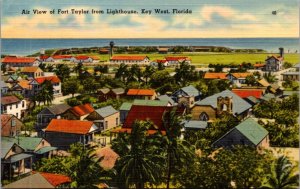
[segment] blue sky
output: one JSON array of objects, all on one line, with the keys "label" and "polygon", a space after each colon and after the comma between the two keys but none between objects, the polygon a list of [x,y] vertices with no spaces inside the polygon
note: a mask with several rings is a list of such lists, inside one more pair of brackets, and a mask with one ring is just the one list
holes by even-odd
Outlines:
[{"label": "blue sky", "polygon": [[[96,0],[92,1],[82,0],[71,1],[67,0],[62,1],[56,0],[2,0],[2,8],[1,33],[3,38],[131,38],[140,37],[144,38],[163,37],[179,37],[183,38],[188,37],[298,37],[299,33],[299,11],[298,0],[229,0],[175,0],[153,0],[149,1],[143,0],[130,1],[118,0]],[[114,9],[133,10],[148,9],[153,11],[153,9],[188,9],[192,11],[192,14],[182,14],[178,15],[174,14],[128,15],[94,15],[90,14],[84,15],[67,15],[49,14],[49,10],[56,9],[69,10],[73,8],[89,10],[93,9],[98,10]],[[47,15],[37,15],[31,14],[27,15],[21,14],[23,9],[32,11],[32,9],[47,10]],[[275,10],[277,11],[277,15],[270,14]]]}]

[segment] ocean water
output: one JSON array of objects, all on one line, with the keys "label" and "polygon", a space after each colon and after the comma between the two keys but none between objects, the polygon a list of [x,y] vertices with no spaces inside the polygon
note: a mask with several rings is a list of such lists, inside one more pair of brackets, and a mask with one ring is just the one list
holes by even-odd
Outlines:
[{"label": "ocean water", "polygon": [[156,38],[139,38],[137,39],[1,39],[1,54],[18,55],[29,55],[38,52],[42,49],[76,48],[87,47],[99,47],[108,46],[110,41],[114,41],[115,46],[172,46],[178,45],[185,46],[221,46],[228,47],[234,49],[238,48],[257,49],[263,49],[269,52],[278,52],[278,47],[283,47],[286,52],[299,52],[299,38],[164,38],[160,39]]}]

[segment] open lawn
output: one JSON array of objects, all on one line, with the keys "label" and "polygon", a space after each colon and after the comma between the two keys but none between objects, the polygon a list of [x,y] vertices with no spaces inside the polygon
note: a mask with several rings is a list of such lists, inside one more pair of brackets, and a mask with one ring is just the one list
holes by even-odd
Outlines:
[{"label": "open lawn", "polygon": [[[205,64],[211,64],[209,63],[216,64],[228,64],[232,63],[235,64],[239,64],[243,62],[257,63],[258,62],[264,62],[267,56],[272,54],[264,53],[252,53],[254,54],[246,53],[193,53],[171,54],[152,54],[148,53],[150,54],[113,54],[116,55],[145,55],[149,57],[151,61],[153,61],[157,59],[162,59],[167,56],[187,56],[191,58],[192,60],[192,64],[200,65]],[[292,53],[290,54],[285,54],[285,62],[289,62],[293,64],[295,64],[299,62],[299,54]],[[100,57],[100,61],[105,61],[105,62],[109,60],[109,55],[90,54],[92,55]],[[279,54],[274,54],[277,55]]]}]

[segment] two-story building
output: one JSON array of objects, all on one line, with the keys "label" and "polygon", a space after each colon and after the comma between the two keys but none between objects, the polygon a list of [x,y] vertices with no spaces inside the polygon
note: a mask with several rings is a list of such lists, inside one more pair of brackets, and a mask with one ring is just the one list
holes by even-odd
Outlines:
[{"label": "two-story building", "polygon": [[184,87],[176,91],[172,94],[172,99],[180,105],[183,105],[188,108],[192,108],[193,107],[195,102],[199,100],[200,100],[200,95],[201,95],[200,91],[197,90],[194,86],[190,85],[185,87]]},{"label": "two-story building", "polygon": [[226,75],[228,76],[227,77],[231,82],[233,84],[245,84],[246,82],[246,77],[253,75],[252,73],[230,73]]},{"label": "two-story building", "polygon": [[61,96],[62,94],[61,86],[61,82],[59,78],[56,76],[45,76],[41,77],[35,78],[28,84],[32,86],[31,88],[32,94],[30,95],[35,95],[40,91],[42,87],[41,87],[42,85],[46,80],[51,82],[51,83],[53,87],[54,96]]},{"label": "two-story building", "polygon": [[271,73],[271,71],[275,72],[276,71],[280,71],[282,68],[284,61],[284,50],[283,48],[279,48],[280,54],[279,56],[271,55],[273,56],[268,56],[266,60],[265,61],[265,69],[266,71],[270,71]]},{"label": "two-story building", "polygon": [[5,96],[1,97],[1,113],[4,114],[11,114],[15,116],[19,119],[20,119],[24,117],[25,110],[27,109],[26,100],[21,100],[17,97],[13,95],[9,95],[11,96]]},{"label": "two-story building", "polygon": [[21,69],[20,73],[25,75],[29,78],[33,78],[42,77],[43,75],[43,69],[42,71],[39,67],[35,66],[31,66],[33,67],[25,67],[21,68]]},{"label": "two-story building", "polygon": [[52,119],[61,119],[63,114],[72,107],[66,104],[60,104],[58,105],[53,105],[49,107],[44,108],[42,111],[37,114],[37,119],[35,127],[35,129],[38,133],[38,136],[42,137],[43,135],[42,129],[45,129]]},{"label": "two-story building", "polygon": [[21,120],[20,120],[15,116],[11,114],[1,114],[1,136],[4,137],[14,137],[18,135],[21,131],[21,128],[25,126],[24,125]]}]

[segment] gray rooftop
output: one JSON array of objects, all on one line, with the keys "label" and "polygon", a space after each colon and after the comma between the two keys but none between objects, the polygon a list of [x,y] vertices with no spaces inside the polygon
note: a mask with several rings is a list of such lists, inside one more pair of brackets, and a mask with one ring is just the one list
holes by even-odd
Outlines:
[{"label": "gray rooftop", "polygon": [[206,121],[191,120],[189,121],[185,121],[184,123],[184,127],[190,129],[206,129],[208,125]]},{"label": "gray rooftop", "polygon": [[4,158],[9,151],[15,143],[10,141],[8,141],[1,139],[1,159]]},{"label": "gray rooftop", "polygon": [[37,173],[28,176],[4,186],[4,188],[56,188],[48,182],[41,174]]},{"label": "gray rooftop", "polygon": [[125,93],[125,89],[121,88],[116,88],[111,90],[116,94],[124,94]]},{"label": "gray rooftop", "polygon": [[107,88],[101,88],[103,89],[98,89],[98,91],[100,91],[104,94],[106,94],[111,90]]},{"label": "gray rooftop", "polygon": [[115,110],[112,106],[108,106],[95,110],[100,116],[104,118],[109,116],[118,112],[119,111]]},{"label": "gray rooftop", "polygon": [[128,110],[129,111],[131,109],[132,103],[126,102],[124,102],[119,109],[120,111],[123,110]]},{"label": "gray rooftop", "polygon": [[60,104],[58,105],[54,105],[50,107],[48,107],[48,110],[54,114],[57,115],[64,113],[66,111],[72,107],[67,104]]},{"label": "gray rooftop", "polygon": [[189,86],[181,88],[181,90],[185,92],[187,95],[192,96],[199,96],[199,92],[194,86],[190,85]]},{"label": "gray rooftop", "polygon": [[171,105],[175,105],[176,104],[174,100],[170,97],[167,95],[160,95],[162,96],[158,96],[157,98],[162,101],[168,101]]},{"label": "gray rooftop", "polygon": [[252,107],[249,103],[234,93],[229,90],[226,90],[208,97],[203,99],[204,100],[198,101],[194,104],[197,105],[209,105],[213,107],[213,108],[217,108],[217,98],[221,96],[222,97],[232,97],[233,104],[232,107],[233,114],[240,114],[249,109]]}]

